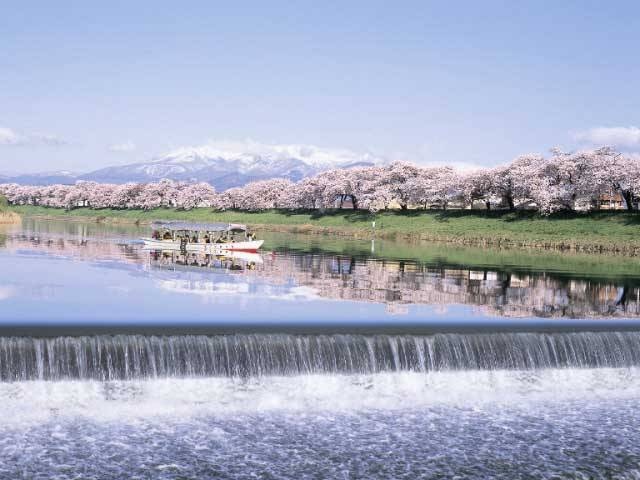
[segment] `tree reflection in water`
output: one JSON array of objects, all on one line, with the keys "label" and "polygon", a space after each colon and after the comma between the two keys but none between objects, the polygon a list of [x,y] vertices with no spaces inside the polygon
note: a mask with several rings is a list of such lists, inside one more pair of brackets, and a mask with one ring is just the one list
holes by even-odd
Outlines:
[{"label": "tree reflection in water", "polygon": [[306,254],[297,253],[274,253],[261,256],[261,262],[240,258],[207,256],[151,253],[151,266],[159,268],[170,266],[224,269],[265,278],[275,284],[292,283],[313,288],[317,295],[325,298],[384,303],[390,313],[402,314],[410,304],[447,305],[463,304],[479,306],[493,314],[514,317],[522,316],[582,318],[615,316],[624,317],[640,316],[640,283],[629,279],[619,283],[609,280],[575,278],[568,274],[553,274],[531,271],[526,272],[470,269],[451,266],[435,266],[417,262],[376,259],[357,259],[353,257],[327,254]]},{"label": "tree reflection in water", "polygon": [[309,288],[322,298],[370,302],[385,304],[389,313],[405,314],[409,305],[432,305],[444,308],[449,305],[466,305],[477,306],[487,313],[511,317],[554,317],[577,318],[640,317],[640,277],[604,278],[570,272],[554,272],[514,267],[476,267],[442,263],[434,263],[304,251],[289,252],[281,251],[221,257],[192,254],[149,252],[132,243],[125,244],[79,235],[73,239],[63,235],[21,233],[5,235],[3,248],[11,250],[36,249],[51,255],[62,255],[87,260],[107,260],[144,265],[151,276],[156,269],[173,270],[178,278],[182,269],[210,269],[231,274],[259,278],[275,285],[292,284]]}]

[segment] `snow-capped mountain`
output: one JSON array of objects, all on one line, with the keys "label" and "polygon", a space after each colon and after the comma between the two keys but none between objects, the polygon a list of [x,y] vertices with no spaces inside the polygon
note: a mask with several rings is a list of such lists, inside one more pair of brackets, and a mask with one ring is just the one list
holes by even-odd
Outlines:
[{"label": "snow-capped mountain", "polygon": [[[31,176],[24,182],[22,177],[18,183],[40,184],[49,183],[72,183],[78,180],[88,180],[106,183],[149,182],[167,178],[180,181],[204,181],[210,183],[219,191],[236,186],[240,186],[252,181],[277,177],[291,179],[293,182],[328,169],[371,165],[383,163],[383,159],[367,154],[357,154],[348,150],[326,149],[304,145],[268,145],[251,142],[219,142],[197,147],[188,147],[177,149],[151,161],[103,168],[83,175],[65,177],[62,182],[48,180],[59,180],[59,176]],[[15,176],[9,181],[17,181]]]}]

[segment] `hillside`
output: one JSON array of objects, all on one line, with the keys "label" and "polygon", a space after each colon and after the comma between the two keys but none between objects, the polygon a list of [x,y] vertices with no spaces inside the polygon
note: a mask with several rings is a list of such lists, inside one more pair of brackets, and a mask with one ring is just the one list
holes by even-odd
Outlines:
[{"label": "hillside", "polygon": [[267,145],[251,143],[250,144],[208,145],[196,147],[180,148],[150,161],[108,167],[82,174],[73,174],[69,172],[49,172],[0,178],[0,183],[17,183],[25,185],[73,184],[78,180],[87,180],[103,183],[152,182],[167,178],[178,181],[202,181],[210,183],[219,191],[229,188],[243,185],[252,181],[274,178],[285,178],[295,181],[328,169],[379,164],[384,160],[367,154],[356,154],[347,150],[333,150],[304,145]]}]

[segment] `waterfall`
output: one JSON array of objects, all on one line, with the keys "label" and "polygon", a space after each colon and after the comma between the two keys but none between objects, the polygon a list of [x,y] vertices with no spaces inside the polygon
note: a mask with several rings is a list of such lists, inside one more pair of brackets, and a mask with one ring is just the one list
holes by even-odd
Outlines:
[{"label": "waterfall", "polygon": [[0,381],[35,380],[86,379],[107,380],[167,377],[242,377],[276,375],[323,374],[348,374],[405,371],[487,370],[510,369],[526,370],[550,368],[624,367],[640,365],[640,332],[582,332],[578,333],[514,333],[407,335],[308,335],[266,334],[155,336],[133,335],[108,335],[43,338],[21,337],[0,337]]}]

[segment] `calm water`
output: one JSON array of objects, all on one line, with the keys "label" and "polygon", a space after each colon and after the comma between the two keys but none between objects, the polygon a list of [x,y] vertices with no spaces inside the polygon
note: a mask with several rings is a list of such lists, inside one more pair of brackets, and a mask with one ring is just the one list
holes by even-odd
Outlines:
[{"label": "calm water", "polygon": [[640,317],[640,259],[528,254],[516,251],[501,252],[377,241],[341,241],[326,237],[302,237],[268,234],[261,255],[232,258],[153,253],[143,250],[137,239],[148,230],[81,223],[66,223],[25,220],[23,227],[0,232],[0,302],[0,328],[30,325],[108,327],[137,325],[182,328],[189,334],[195,326],[211,331],[264,328],[375,329],[385,328],[450,330],[455,328],[500,325],[505,328],[559,328],[564,325],[589,327],[634,326]]},{"label": "calm water", "polygon": [[0,478],[490,478],[640,478],[640,330],[640,263],[638,259],[469,249],[446,246],[269,234],[262,255],[225,258],[173,255],[144,251],[136,239],[149,232],[141,228],[25,220],[22,226],[0,229]]}]

